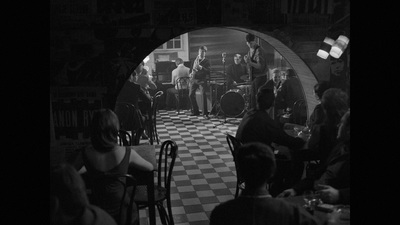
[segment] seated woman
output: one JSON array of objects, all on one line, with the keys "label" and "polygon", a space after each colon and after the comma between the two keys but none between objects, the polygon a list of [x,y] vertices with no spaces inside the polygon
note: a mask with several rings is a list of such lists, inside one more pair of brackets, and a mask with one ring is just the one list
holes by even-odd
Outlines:
[{"label": "seated woman", "polygon": [[330,155],[325,165],[321,166],[319,170],[316,172],[314,177],[307,177],[295,185],[293,187],[282,192],[278,197],[284,197],[300,195],[306,190],[313,189],[320,193],[321,198],[323,202],[333,204],[350,204],[350,110],[342,117],[337,136],[339,142]]},{"label": "seated woman", "polygon": [[308,144],[308,149],[303,149],[300,151],[294,151],[292,155],[295,167],[293,169],[295,178],[293,182],[296,183],[301,180],[304,168],[304,161],[311,161],[315,160],[320,161],[316,168],[313,168],[313,171],[318,170],[322,165],[326,165],[327,160],[332,150],[338,143],[336,138],[341,117],[345,114],[349,107],[349,99],[347,94],[341,90],[336,88],[330,88],[324,92],[321,100],[321,104],[325,115],[324,120],[321,124],[314,124]]},{"label": "seated woman", "polygon": [[324,121],[325,115],[320,101],[321,101],[323,94],[330,86],[329,87],[329,82],[325,81],[322,81],[314,85],[314,95],[319,104],[316,105],[306,125],[308,126],[311,131],[315,124],[320,124]]},{"label": "seated woman", "polygon": [[343,91],[339,89],[335,88],[330,88],[324,92],[321,100],[321,104],[324,111],[325,117],[324,122],[318,125],[314,125],[311,131],[311,136],[308,145],[309,149],[314,152],[312,153],[316,155],[322,165],[326,160],[334,146],[337,144],[337,139],[338,127],[343,116],[349,108],[349,99],[347,94]]},{"label": "seated woman", "polygon": [[311,136],[308,142],[308,149],[306,150],[295,152],[297,153],[293,156],[300,161],[319,160],[320,164],[324,164],[332,150],[337,143],[337,138],[338,126],[342,117],[346,112],[349,108],[349,99],[347,94],[341,90],[336,88],[330,88],[324,92],[321,100],[321,104],[325,115],[323,122],[320,124],[315,124],[311,132]]},{"label": "seated woman", "polygon": [[[94,112],[90,128],[91,136],[91,145],[83,150],[77,160],[78,164],[76,168],[81,169],[83,166],[87,171],[87,177],[92,181],[106,174],[126,174],[130,166],[143,171],[151,171],[154,169],[152,164],[144,159],[134,150],[126,146],[118,146],[117,139],[119,128],[119,121],[117,115],[109,109],[101,109]],[[102,208],[117,220],[119,208],[121,192],[123,192],[123,187],[118,182],[114,182],[97,184],[92,186],[93,198],[93,203],[98,205]],[[134,203],[132,222],[136,222],[139,218],[137,209]],[[129,197],[127,194],[124,207],[127,207],[129,203]],[[82,159],[83,164],[79,164],[79,159]],[[127,218],[123,214],[122,218]],[[125,220],[121,222],[125,225]]]}]

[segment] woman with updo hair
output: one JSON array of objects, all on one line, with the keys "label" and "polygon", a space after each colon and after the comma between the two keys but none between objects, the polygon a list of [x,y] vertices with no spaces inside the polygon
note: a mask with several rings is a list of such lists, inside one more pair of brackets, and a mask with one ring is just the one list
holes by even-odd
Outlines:
[{"label": "woman with updo hair", "polygon": [[[119,121],[117,116],[111,109],[101,109],[94,112],[90,127],[91,145],[85,148],[80,154],[83,164],[77,166],[77,169],[87,170],[87,176],[88,180],[91,184],[92,192],[92,203],[97,205],[102,208],[118,221],[120,203],[123,192],[123,186],[117,181],[102,182],[93,184],[96,179],[108,174],[127,174],[130,167],[145,171],[151,171],[154,169],[152,164],[144,159],[134,150],[127,146],[119,146],[118,141]],[[138,211],[134,203],[133,208],[132,221],[121,221],[121,224],[135,224],[139,219]],[[124,207],[128,207],[130,196],[126,195]],[[122,210],[122,219],[127,218],[124,214],[128,210]]]}]

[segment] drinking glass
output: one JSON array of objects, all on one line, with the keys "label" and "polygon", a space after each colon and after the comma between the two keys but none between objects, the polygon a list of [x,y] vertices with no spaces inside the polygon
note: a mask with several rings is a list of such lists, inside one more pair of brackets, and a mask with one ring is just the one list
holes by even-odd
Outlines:
[{"label": "drinking glass", "polygon": [[311,202],[314,197],[314,192],[311,190],[306,190],[305,192],[304,190],[303,197],[303,198],[306,204],[303,206],[306,208],[310,208],[311,206]]},{"label": "drinking glass", "polygon": [[293,129],[296,135],[297,137],[301,131],[301,129],[295,126]]},{"label": "drinking glass", "polygon": [[323,203],[321,199],[321,196],[319,192],[315,192],[310,202],[310,205],[312,209],[313,211],[318,205]]}]

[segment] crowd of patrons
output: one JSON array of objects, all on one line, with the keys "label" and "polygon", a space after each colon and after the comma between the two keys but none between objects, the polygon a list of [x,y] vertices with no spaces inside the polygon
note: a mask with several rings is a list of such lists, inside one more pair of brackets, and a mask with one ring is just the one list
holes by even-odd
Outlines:
[{"label": "crowd of patrons", "polygon": [[[314,90],[317,100],[321,102],[316,106],[306,125],[311,129],[311,137],[307,139],[289,136],[271,113],[271,108],[276,107],[281,109],[289,105],[279,106],[286,95],[280,97],[280,88],[286,88],[287,79],[282,85],[276,77],[272,82],[268,82],[259,89],[256,98],[257,106],[245,114],[237,130],[236,138],[243,144],[236,153],[238,167],[246,184],[245,189],[238,198],[223,203],[215,207],[210,218],[210,224],[315,224],[319,223],[303,208],[287,202],[281,198],[300,195],[306,190],[312,189],[320,194],[323,202],[333,204],[350,204],[350,114],[349,99],[346,93],[336,88],[330,88],[324,81],[315,85]],[[116,220],[123,224],[139,224],[138,208],[134,207],[128,212],[129,195],[124,201],[122,217],[118,214],[123,188],[114,181],[101,183],[101,186],[91,184],[96,178],[109,174],[127,174],[130,167],[140,170],[149,171],[154,169],[152,164],[145,160],[132,149],[118,144],[119,119],[115,112],[109,109],[95,110],[91,123],[91,145],[81,150],[74,165],[63,164],[51,169],[51,205],[50,212],[51,224],[116,224]],[[142,68],[138,67],[125,84],[117,101],[128,101],[147,113],[150,102],[149,93],[136,82]],[[274,186],[275,174],[281,169],[278,162],[286,157],[275,153],[272,143],[287,146],[290,150],[291,163],[289,164],[290,176],[285,178],[287,181],[284,186]],[[304,162],[317,161],[318,163],[313,173],[303,176]],[[85,182],[91,185],[92,194],[89,202],[86,192]],[[126,213],[132,213],[131,221],[124,221]],[[154,88],[147,78],[140,78],[146,81],[147,88]],[[85,174],[84,180],[80,174]]]}]

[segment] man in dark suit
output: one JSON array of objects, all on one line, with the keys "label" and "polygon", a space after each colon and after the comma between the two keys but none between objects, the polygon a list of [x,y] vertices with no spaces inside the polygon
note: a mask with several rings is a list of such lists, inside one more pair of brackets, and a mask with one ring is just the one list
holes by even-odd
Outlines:
[{"label": "man in dark suit", "polygon": [[200,115],[199,108],[197,104],[196,97],[196,90],[202,85],[203,91],[203,115],[206,116],[208,115],[207,104],[206,92],[207,88],[207,79],[209,79],[210,73],[210,62],[205,56],[207,50],[207,46],[201,46],[198,51],[198,54],[192,65],[192,70],[190,75],[191,79],[189,91],[189,96],[192,108],[192,112],[191,116],[196,116]]},{"label": "man in dark suit", "polygon": [[275,98],[274,95],[273,89],[266,86],[262,86],[259,90],[257,94],[257,103],[256,108],[252,109],[245,114],[237,130],[236,137],[238,139],[243,143],[256,142],[260,142],[271,146],[272,141],[277,144],[289,147],[291,149],[297,149],[302,147],[305,143],[301,138],[297,137],[295,138],[287,134],[280,125],[269,116],[268,111],[273,104]]},{"label": "man in dark suit", "polygon": [[278,199],[272,197],[267,187],[269,181],[273,176],[276,169],[276,162],[274,154],[271,148],[267,145],[257,142],[251,142],[239,147],[236,157],[238,168],[245,182],[245,188],[240,196],[235,199],[227,201],[216,206],[213,210],[210,217],[210,225],[217,225],[228,224],[232,225],[241,224],[278,224],[282,225],[297,224],[305,224],[314,225],[319,224],[317,220],[301,206],[297,205]]}]

